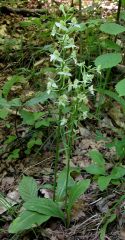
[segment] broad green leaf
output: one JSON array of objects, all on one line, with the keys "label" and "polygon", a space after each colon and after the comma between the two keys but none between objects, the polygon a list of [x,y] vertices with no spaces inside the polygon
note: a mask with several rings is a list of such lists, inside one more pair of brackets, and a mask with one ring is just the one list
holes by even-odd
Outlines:
[{"label": "broad green leaf", "polygon": [[16,140],[18,138],[14,135],[11,135],[6,138],[8,139],[4,141],[4,144],[9,144]]},{"label": "broad green leaf", "polygon": [[34,199],[32,197],[32,199],[28,201],[25,203],[24,204],[24,208],[26,208],[28,210],[33,211],[49,216],[57,217],[62,219],[63,221],[64,219],[64,214],[60,208],[59,209],[58,203],[55,202],[51,199],[44,198],[40,198]]},{"label": "broad green leaf", "polygon": [[35,120],[36,122],[39,118],[40,120],[40,116],[41,117],[45,114],[42,112],[30,112],[25,110],[21,110],[20,112],[21,116],[23,119],[24,123],[30,125],[34,125],[35,124]]},{"label": "broad green leaf", "polygon": [[22,106],[22,104],[19,98],[14,98],[16,99],[12,99],[11,101],[8,101],[8,103],[10,106],[11,107],[18,107]]},{"label": "broad green leaf", "polygon": [[37,145],[41,145],[42,143],[41,139],[39,138],[37,138],[35,144]]},{"label": "broad green leaf", "polygon": [[10,106],[6,99],[1,97],[0,95],[0,107],[5,108],[3,109],[7,108],[11,107]]},{"label": "broad green leaf", "polygon": [[96,175],[105,175],[106,172],[105,171],[104,165],[103,167],[96,164],[92,164],[84,168],[88,173]]},{"label": "broad green leaf", "polygon": [[98,185],[100,190],[102,191],[106,190],[111,180],[111,176],[100,176],[98,179]]},{"label": "broad green leaf", "polygon": [[111,214],[111,215],[104,225],[102,226],[99,232],[100,232],[100,240],[105,240],[105,236],[108,224],[112,223],[116,218],[116,214]]},{"label": "broad green leaf", "polygon": [[101,24],[100,29],[102,32],[112,35],[116,35],[124,32],[125,31],[125,27],[121,25],[115,23],[111,23],[105,22],[107,23]]},{"label": "broad green leaf", "polygon": [[113,180],[112,178],[111,183],[115,185],[120,185],[121,184],[120,180],[114,179]]},{"label": "broad green leaf", "polygon": [[[63,171],[61,171],[58,177],[57,183],[56,194],[56,199],[57,201],[61,201],[65,196],[66,192],[66,184],[67,172],[67,168],[64,168]],[[74,185],[74,181],[72,177],[70,175],[71,170],[69,173],[69,176],[68,187],[70,187]]]},{"label": "broad green leaf", "polygon": [[54,99],[56,97],[56,93],[50,93],[49,95],[46,91],[44,92],[37,93],[35,97],[29,100],[24,104],[27,106],[31,106],[35,105],[39,103],[43,103],[47,101],[49,99]]},{"label": "broad green leaf", "polygon": [[119,95],[120,96],[125,96],[125,79],[123,79],[117,83],[115,87],[117,92]]},{"label": "broad green leaf", "polygon": [[41,24],[41,19],[39,18],[33,18],[32,21],[33,25],[35,25],[39,27],[41,27],[42,23]]},{"label": "broad green leaf", "polygon": [[95,63],[96,67],[101,66],[101,69],[105,69],[114,67],[115,66],[122,61],[122,55],[119,53],[107,53],[99,56],[95,59]]},{"label": "broad green leaf", "polygon": [[125,167],[117,166],[119,167],[114,167],[111,172],[111,175],[110,175],[112,179],[118,179],[122,178],[125,174]]},{"label": "broad green leaf", "polygon": [[116,149],[116,154],[121,158],[119,159],[124,159],[125,155],[125,139],[123,136],[122,140],[117,140],[117,139],[113,142],[114,144],[113,148],[114,146]]},{"label": "broad green leaf", "polygon": [[31,27],[29,26],[33,25],[32,21],[30,20],[26,21],[22,21],[20,22],[20,26],[25,28],[26,27]]},{"label": "broad green leaf", "polygon": [[20,195],[24,201],[26,201],[34,197],[37,197],[37,192],[38,190],[36,181],[31,177],[25,176],[24,175],[19,185],[19,191]]},{"label": "broad green leaf", "polygon": [[8,157],[7,159],[9,160],[18,159],[19,157],[19,155],[20,149],[14,149]]},{"label": "broad green leaf", "polygon": [[27,144],[27,146],[30,150],[34,145],[41,145],[42,143],[41,139],[37,138],[39,139],[32,138],[32,140],[31,138]]},{"label": "broad green leaf", "polygon": [[34,117],[34,113],[32,112],[30,112],[25,110],[21,110],[20,112],[22,119],[23,117],[23,122],[26,124],[30,125],[34,125],[35,121]]},{"label": "broad green leaf", "polygon": [[[122,11],[120,14],[120,19],[124,20],[125,22],[125,11]],[[125,4],[125,0],[124,0],[124,4]]]},{"label": "broad green leaf", "polygon": [[7,97],[9,93],[9,92],[14,84],[20,82],[22,82],[24,79],[24,77],[22,76],[15,75],[13,76],[4,84],[2,94],[3,92],[4,97]]},{"label": "broad green leaf", "polygon": [[70,188],[69,195],[68,207],[69,211],[70,211],[72,207],[75,202],[88,188],[90,184],[90,180],[88,179],[84,180],[83,180],[77,183],[76,183]]},{"label": "broad green leaf", "polygon": [[78,30],[81,31],[85,31],[87,27],[86,28],[86,24],[82,22],[82,23],[79,24],[80,29]]},{"label": "broad green leaf", "polygon": [[9,109],[5,108],[1,109],[0,110],[0,117],[1,119],[5,119],[7,117],[9,113]]},{"label": "broad green leaf", "polygon": [[35,138],[34,138],[30,139],[30,140],[27,144],[27,146],[30,150],[35,144]]},{"label": "broad green leaf", "polygon": [[27,229],[32,229],[30,228],[36,227],[47,221],[50,217],[50,216],[43,215],[36,212],[29,211],[25,211],[19,215],[11,224],[9,227],[9,233],[17,233],[23,231]]},{"label": "broad green leaf", "polygon": [[98,165],[103,167],[105,163],[105,161],[102,154],[98,151],[97,150],[93,150],[89,152],[89,155],[90,157],[93,161],[95,163]]},{"label": "broad green leaf", "polygon": [[105,40],[100,43],[102,47],[108,49],[112,49],[118,52],[121,50],[121,46],[120,46],[113,41],[109,39],[107,39]]},{"label": "broad green leaf", "polygon": [[7,198],[5,198],[0,192],[0,205],[1,211],[3,208],[3,213],[4,211],[3,206],[6,210],[10,210],[8,209],[12,208],[13,205],[9,202]]},{"label": "broad green leaf", "polygon": [[90,27],[94,27],[99,25],[101,21],[101,19],[91,19],[87,21],[87,23],[89,26]]},{"label": "broad green leaf", "polygon": [[51,126],[50,125],[50,120],[48,119],[45,120],[45,119],[42,120],[35,123],[35,127],[36,129],[42,126],[45,127]]},{"label": "broad green leaf", "polygon": [[109,90],[99,89],[98,88],[98,92],[104,95],[104,94],[112,98],[119,103],[122,107],[125,112],[125,100],[121,97],[115,92]]}]

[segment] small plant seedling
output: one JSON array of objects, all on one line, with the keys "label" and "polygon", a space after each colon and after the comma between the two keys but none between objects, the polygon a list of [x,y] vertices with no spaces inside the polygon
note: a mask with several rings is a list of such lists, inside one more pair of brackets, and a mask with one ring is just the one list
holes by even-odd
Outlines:
[{"label": "small plant seedling", "polygon": [[113,167],[110,173],[106,170],[106,164],[105,160],[100,152],[96,151],[97,150],[92,150],[90,153],[90,158],[92,159],[93,163],[90,165],[84,168],[87,172],[95,176],[97,180],[98,185],[100,190],[103,191],[107,189],[110,183],[114,184],[123,178],[125,174],[125,166],[122,165],[116,166]]}]

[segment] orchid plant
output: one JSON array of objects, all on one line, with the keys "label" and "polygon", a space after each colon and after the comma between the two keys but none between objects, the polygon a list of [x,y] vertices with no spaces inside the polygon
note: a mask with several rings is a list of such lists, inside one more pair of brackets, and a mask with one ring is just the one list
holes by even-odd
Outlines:
[{"label": "orchid plant", "polygon": [[[94,90],[92,82],[94,78],[95,72],[99,72],[99,68],[91,67],[92,66],[87,67],[84,61],[82,61],[79,53],[79,47],[75,42],[75,37],[82,29],[82,25],[78,23],[75,17],[72,18],[68,12],[66,12],[62,4],[59,9],[63,12],[64,19],[54,24],[51,35],[54,38],[55,48],[54,52],[50,56],[50,60],[55,68],[54,77],[48,77],[46,92],[44,96],[45,99],[51,99],[52,109],[55,109],[54,116],[56,119],[56,148],[54,174],[54,186],[50,186],[53,191],[53,199],[39,199],[37,195],[37,188],[36,183],[33,179],[24,177],[20,185],[20,194],[25,203],[24,204],[25,211],[16,218],[10,226],[9,231],[11,233],[16,233],[25,229],[29,229],[33,226],[39,225],[48,220],[52,216],[62,219],[66,226],[69,227],[71,218],[71,211],[74,203],[86,190],[89,186],[91,180],[87,179],[81,181],[75,182],[70,173],[75,170],[71,168],[72,145],[75,138],[79,121],[86,119],[88,117],[89,109],[89,95],[94,95]],[[66,162],[66,167],[58,174],[58,163],[60,159],[60,152],[62,152],[62,145],[63,143]],[[30,192],[27,199],[27,188]],[[53,94],[54,98],[50,98]],[[31,219],[30,223],[27,219]],[[31,200],[29,202],[29,195]],[[29,187],[26,187],[27,183]],[[21,224],[25,222],[25,224]]]},{"label": "orchid plant", "polygon": [[[73,141],[75,138],[76,130],[80,121],[84,120],[87,118],[89,111],[89,104],[88,95],[94,95],[93,81],[95,73],[96,72],[100,73],[100,69],[91,66],[87,67],[84,61],[81,61],[81,58],[79,54],[79,47],[75,42],[75,38],[82,30],[82,24],[78,23],[75,17],[71,17],[68,12],[65,12],[64,6],[61,4],[60,9],[63,13],[64,19],[59,22],[56,22],[52,30],[51,36],[55,39],[55,48],[54,52],[50,56],[50,62],[52,62],[56,70],[55,78],[48,78],[47,89],[47,94],[55,93],[56,97],[54,101],[57,111],[57,149],[55,161],[54,188],[54,193],[56,192],[57,172],[57,168],[60,155],[60,143],[63,142],[66,159],[67,172],[66,173],[66,184],[65,188],[66,192],[66,196],[65,207],[67,215],[67,225],[69,225],[70,219],[68,215],[68,202],[67,193],[69,178],[70,167],[70,163],[72,152]],[[56,199],[55,193],[53,199]]]}]

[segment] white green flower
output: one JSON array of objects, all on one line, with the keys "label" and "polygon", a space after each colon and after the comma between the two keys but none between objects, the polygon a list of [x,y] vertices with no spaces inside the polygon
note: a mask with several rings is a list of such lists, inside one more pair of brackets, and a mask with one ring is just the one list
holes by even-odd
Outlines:
[{"label": "white green flower", "polygon": [[77,20],[76,17],[74,17],[71,19],[71,23],[76,24],[77,24]]},{"label": "white green flower", "polygon": [[83,119],[86,119],[87,117],[88,113],[89,112],[85,111],[83,113]]},{"label": "white green flower", "polygon": [[79,101],[80,102],[84,102],[86,105],[88,102],[88,100],[86,95],[82,93],[79,93],[77,96],[77,97]]},{"label": "white green flower", "polygon": [[86,72],[84,72],[83,75],[83,81],[85,85],[91,82],[94,77],[94,75],[93,74],[89,74]]},{"label": "white green flower", "polygon": [[92,84],[88,89],[91,94],[94,95],[94,89]]},{"label": "white green flower", "polygon": [[65,107],[68,102],[68,96],[67,98],[66,94],[62,94],[64,95],[59,96],[59,100],[58,104],[61,106]]},{"label": "white green flower", "polygon": [[85,66],[85,62],[80,62],[82,63],[77,63],[77,64],[80,68],[84,68]]},{"label": "white green flower", "polygon": [[66,32],[68,32],[68,28],[66,27],[66,23],[62,20],[60,22],[56,22],[55,24],[57,28],[58,27],[61,31],[62,30]]},{"label": "white green flower", "polygon": [[53,92],[53,89],[58,89],[58,87],[54,80],[53,79],[49,79],[48,83],[47,84],[47,92],[49,95],[52,90]]},{"label": "white green flower", "polygon": [[54,36],[56,35],[56,29],[55,24],[52,30],[51,35]]},{"label": "white green flower", "polygon": [[68,120],[64,117],[61,119],[60,126],[62,126],[66,125],[67,121]]},{"label": "white green flower", "polygon": [[68,91],[69,93],[72,89],[76,89],[79,87],[78,83],[79,85],[79,80],[77,79],[74,80],[74,82],[73,84],[69,78],[68,83]]},{"label": "white green flower", "polygon": [[77,54],[76,50],[73,50],[71,54],[71,57],[74,61],[76,65],[77,63]]},{"label": "white green flower", "polygon": [[73,86],[73,85],[70,79],[68,81],[68,92],[70,92],[72,90]]},{"label": "white green flower", "polygon": [[78,88],[79,80],[77,79],[75,79],[73,84],[73,88],[76,89]]},{"label": "white green flower", "polygon": [[53,54],[50,55],[50,61],[54,61],[63,62],[63,60],[60,56],[60,52],[59,54],[58,50],[55,50]]},{"label": "white green flower", "polygon": [[66,66],[64,66],[63,70],[60,72],[57,73],[60,75],[64,75],[62,76],[68,77],[72,76],[70,72],[70,68]]},{"label": "white green flower", "polygon": [[65,49],[72,48],[72,49],[76,47],[76,45],[74,43],[74,39],[73,38],[69,38],[69,40],[65,47],[64,46]]}]

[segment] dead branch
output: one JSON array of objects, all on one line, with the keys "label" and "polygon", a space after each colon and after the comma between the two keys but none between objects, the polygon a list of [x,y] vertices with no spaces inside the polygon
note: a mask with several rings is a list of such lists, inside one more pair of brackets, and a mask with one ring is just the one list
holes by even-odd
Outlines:
[{"label": "dead branch", "polygon": [[34,9],[18,8],[14,8],[6,6],[2,6],[1,8],[0,6],[0,13],[8,15],[12,13],[21,15],[26,16],[39,16],[48,12],[46,9]]}]

